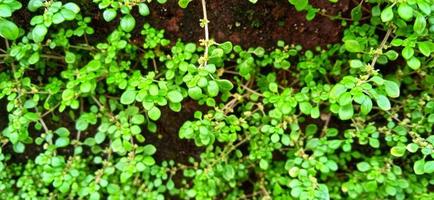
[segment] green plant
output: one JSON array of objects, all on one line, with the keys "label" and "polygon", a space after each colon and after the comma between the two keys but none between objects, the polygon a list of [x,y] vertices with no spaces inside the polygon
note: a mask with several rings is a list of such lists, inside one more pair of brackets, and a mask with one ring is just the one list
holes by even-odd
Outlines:
[{"label": "green plant", "polygon": [[20,33],[18,26],[13,22],[7,19],[12,16],[13,12],[14,12],[22,7],[22,5],[19,1],[11,0],[3,0],[1,1],[0,2],[0,36],[6,39],[10,40],[14,40],[18,38],[19,36],[19,31]]},{"label": "green plant", "polygon": [[[351,10],[351,20],[337,15],[331,18],[346,22],[341,42],[322,48],[309,49],[279,41],[272,50],[261,47],[243,48],[230,42],[215,42],[210,35],[208,25],[219,19],[208,19],[206,2],[201,0],[203,18],[199,23],[205,35],[198,43],[167,40],[163,32],[146,23],[142,25],[136,16],[149,16],[152,2],[132,0],[94,0],[88,9],[82,1],[30,0],[26,6],[15,0],[0,0],[0,102],[2,115],[0,141],[0,199],[244,199],[432,199],[434,195],[431,190],[434,180],[434,132],[434,62],[433,57],[434,9],[432,0],[385,1],[381,0],[363,0]],[[105,36],[93,22],[93,16],[84,16],[84,9],[96,10],[104,20],[115,26]],[[163,132],[172,128],[172,121],[166,122],[171,127],[161,127],[174,113],[187,116],[190,109],[194,114],[180,126],[176,133]],[[290,1],[297,11],[306,11],[308,20],[321,13],[306,1]],[[17,24],[14,17],[19,11],[31,14],[29,24]],[[171,147],[175,149],[175,160],[165,159]],[[179,143],[187,158],[170,145]],[[174,2],[186,9],[192,0]]]}]

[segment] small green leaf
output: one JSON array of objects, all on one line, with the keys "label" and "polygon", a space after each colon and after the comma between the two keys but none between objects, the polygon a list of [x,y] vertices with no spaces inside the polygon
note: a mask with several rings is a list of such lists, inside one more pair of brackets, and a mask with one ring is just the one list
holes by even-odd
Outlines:
[{"label": "small green leaf", "polygon": [[222,92],[226,91],[230,91],[233,87],[233,85],[230,81],[226,80],[217,80],[218,86],[219,84],[219,88]]},{"label": "small green leaf", "polygon": [[66,8],[65,8],[60,11],[60,12],[62,16],[63,16],[65,20],[71,20],[75,19],[76,13],[75,13],[72,11]]},{"label": "small green leaf", "polygon": [[430,15],[431,13],[431,9],[433,9],[429,6],[432,6],[428,3],[423,1],[416,1],[419,8],[425,15]]},{"label": "small green leaf", "polygon": [[16,25],[16,24],[8,20],[0,18],[0,36],[8,40],[15,40],[18,38],[19,34],[19,29]]},{"label": "small green leaf", "polygon": [[342,120],[347,120],[351,119],[354,113],[353,105],[352,104],[348,104],[346,105],[340,106],[339,111],[339,118]]},{"label": "small green leaf", "polygon": [[426,20],[423,15],[419,14],[418,14],[414,23],[413,28],[413,29],[416,33],[421,34],[423,33],[426,27]]},{"label": "small green leaf", "polygon": [[347,91],[347,87],[346,89],[345,85],[339,83],[335,85],[330,92],[330,98],[337,99],[345,92]]},{"label": "small green leaf", "polygon": [[34,12],[39,8],[44,6],[43,1],[44,0],[30,0],[28,4],[28,10],[32,12]]},{"label": "small green leaf", "polygon": [[190,88],[189,87],[188,92],[189,96],[194,100],[198,100],[202,98],[203,95],[202,92],[201,88],[197,86],[194,87]]},{"label": "small green leaf", "polygon": [[416,70],[420,68],[421,64],[420,60],[416,57],[413,57],[409,60],[407,60],[407,64],[411,69]]},{"label": "small green leaf", "polygon": [[214,97],[218,95],[219,89],[218,85],[216,81],[212,80],[213,81],[209,81],[207,86],[207,90],[208,94],[210,97]]},{"label": "small green leaf", "polygon": [[220,58],[224,56],[224,52],[223,49],[219,48],[214,48],[216,49],[212,50],[211,55],[210,57],[215,58]]},{"label": "small green leaf", "polygon": [[377,105],[381,108],[380,109],[384,110],[386,111],[391,109],[391,105],[389,100],[386,96],[382,95],[379,95],[377,99],[376,100]]},{"label": "small green leaf", "polygon": [[431,55],[432,49],[431,51],[431,46],[434,46],[432,43],[428,42],[419,42],[418,44],[418,48],[423,55],[427,57],[428,57]]},{"label": "small green leaf", "polygon": [[[428,120],[426,120],[430,123],[434,123],[434,113],[433,113],[428,116]],[[432,143],[434,143],[433,141]]]},{"label": "small green leaf", "polygon": [[131,121],[131,123],[136,124],[142,124],[146,121],[145,120],[144,116],[140,114],[135,114],[137,115],[132,116]]},{"label": "small green leaf", "polygon": [[225,166],[224,174],[223,174],[225,179],[227,180],[231,180],[232,179],[235,177],[235,172],[234,168],[230,165],[226,165],[228,166]]},{"label": "small green leaf", "polygon": [[297,11],[301,11],[305,9],[309,4],[309,1],[307,0],[289,0],[290,3],[295,7]]},{"label": "small green leaf", "polygon": [[132,104],[135,100],[137,93],[137,91],[133,90],[128,90],[124,92],[121,96],[120,100],[121,104],[127,105]]},{"label": "small green leaf", "polygon": [[266,160],[262,159],[261,159],[259,163],[260,168],[264,170],[268,169],[269,164]]},{"label": "small green leaf", "polygon": [[413,16],[413,8],[406,3],[400,3],[399,7],[398,8],[398,13],[401,18],[407,21],[409,21]]},{"label": "small green leaf", "polygon": [[353,68],[360,68],[364,67],[364,64],[359,60],[350,60],[350,67]]},{"label": "small green leaf", "polygon": [[151,166],[155,164],[155,162],[154,158],[151,157],[151,156],[147,156],[143,158],[143,163],[146,165]]},{"label": "small green leaf", "polygon": [[411,47],[408,46],[406,47],[402,50],[402,56],[407,60],[411,58],[414,54],[414,49]]},{"label": "small green leaf", "polygon": [[262,47],[257,47],[253,52],[256,56],[260,57],[264,57],[263,56],[265,53],[265,49]]},{"label": "small green leaf", "polygon": [[102,144],[100,143],[104,142],[105,138],[106,138],[106,134],[103,132],[98,132],[95,136],[95,142],[98,144]]},{"label": "small green leaf", "polygon": [[155,153],[157,150],[155,146],[151,144],[149,144],[143,147],[143,154],[146,155],[151,155],[155,154]]},{"label": "small green leaf", "polygon": [[25,149],[25,145],[23,143],[19,142],[13,145],[13,150],[17,153],[23,153]]},{"label": "small green leaf", "polygon": [[270,82],[272,83],[269,83],[268,87],[271,92],[277,93],[278,91],[278,85],[274,82]]},{"label": "small green leaf", "polygon": [[124,148],[122,142],[120,138],[118,138],[114,140],[111,144],[111,148],[112,148],[114,152],[123,152],[124,150]]},{"label": "small green leaf", "polygon": [[37,63],[39,61],[40,57],[39,52],[36,52],[32,53],[30,57],[28,59],[28,63],[32,65]]},{"label": "small green leaf", "polygon": [[286,146],[289,146],[291,142],[290,137],[287,135],[283,135],[281,139],[282,144]]},{"label": "small green leaf", "polygon": [[427,161],[426,163],[425,161],[424,168],[424,172],[429,174],[434,172],[434,161]]},{"label": "small green leaf", "polygon": [[130,130],[133,135],[139,135],[141,132],[142,131],[140,127],[136,125],[132,125],[131,127],[130,125]]},{"label": "small green leaf", "polygon": [[371,169],[371,165],[370,167],[369,163],[365,162],[361,162],[357,164],[357,169],[362,172],[365,172]]},{"label": "small green leaf", "polygon": [[380,86],[384,84],[384,79],[382,77],[378,76],[373,76],[370,80],[374,82],[376,84]]},{"label": "small green leaf", "polygon": [[419,145],[418,145],[414,143],[411,143],[407,145],[406,148],[409,152],[413,153],[417,152],[418,148],[419,150]]},{"label": "small green leaf", "polygon": [[358,52],[362,52],[363,50],[363,48],[357,40],[348,40],[344,41],[344,46],[347,51],[355,53]]},{"label": "small green leaf", "polygon": [[32,31],[32,37],[35,42],[39,43],[43,41],[48,31],[47,27],[43,25],[37,25]]},{"label": "small green leaf", "polygon": [[59,128],[54,132],[60,137],[68,137],[70,134],[69,130],[63,127]]},{"label": "small green leaf", "polygon": [[138,3],[139,13],[139,14],[143,16],[147,16],[151,13],[150,12],[148,5],[145,3],[140,3],[139,5]]},{"label": "small green leaf", "polygon": [[223,48],[223,50],[225,54],[229,54],[232,50],[233,46],[231,42],[230,41],[226,41],[228,42],[225,42],[221,44],[219,44],[219,46],[222,50]]},{"label": "small green leaf", "polygon": [[385,189],[386,193],[391,196],[395,196],[397,191],[396,188],[389,185],[387,185]]},{"label": "small green leaf", "polygon": [[385,22],[391,21],[392,20],[394,16],[392,8],[392,6],[390,6],[386,8],[381,12],[381,16],[380,16],[382,21]]},{"label": "small green leaf", "polygon": [[351,18],[355,21],[359,21],[362,17],[362,7],[360,3],[358,6],[354,7],[351,11]]},{"label": "small green leaf", "polygon": [[88,121],[82,118],[81,118],[77,120],[76,123],[75,128],[79,131],[83,131],[87,129],[89,125],[89,123],[87,122]]},{"label": "small green leaf", "polygon": [[385,88],[386,92],[389,97],[395,98],[399,97],[400,93],[399,86],[396,82],[392,81],[387,81],[387,79],[384,83]]},{"label": "small green leaf", "polygon": [[400,145],[392,147],[390,151],[392,155],[398,157],[402,157],[404,154],[406,150],[406,147],[403,145]]},{"label": "small green leaf", "polygon": [[101,198],[99,192],[95,192],[97,191],[93,192],[90,194],[89,200],[99,200]]},{"label": "small green leaf", "polygon": [[76,57],[74,53],[67,51],[65,53],[65,62],[69,64],[71,64],[75,62],[76,61]]},{"label": "small green leaf", "polygon": [[80,89],[81,93],[87,93],[91,91],[92,89],[92,85],[91,83],[87,81],[88,82],[85,82],[80,85]]},{"label": "small green leaf", "polygon": [[186,51],[192,53],[194,53],[196,50],[196,44],[192,43],[187,43],[184,48],[185,50]]},{"label": "small green leaf", "polygon": [[280,138],[278,134],[276,133],[275,133],[271,135],[271,139],[272,143],[276,143],[279,142]]},{"label": "small green leaf", "polygon": [[155,106],[153,107],[148,111],[148,115],[150,119],[155,121],[159,119],[161,115],[161,112],[159,108]]},{"label": "small green leaf", "polygon": [[392,50],[390,50],[385,53],[385,54],[388,59],[393,61],[397,59],[399,55],[396,51]]},{"label": "small green leaf", "polygon": [[362,104],[361,105],[360,112],[365,115],[367,115],[372,109],[373,103],[372,105],[372,100],[369,98],[365,98]]},{"label": "small green leaf", "polygon": [[159,93],[159,87],[155,84],[151,84],[148,90],[148,91],[151,96],[157,96]]},{"label": "small green leaf", "polygon": [[424,170],[425,160],[421,159],[422,160],[418,160],[415,162],[413,167],[415,174],[420,175],[424,174]]},{"label": "small green leaf", "polygon": [[39,120],[40,118],[39,114],[37,113],[29,112],[24,115],[24,116],[27,120],[32,121],[34,122]]},{"label": "small green leaf", "polygon": [[24,107],[28,109],[36,107],[37,103],[32,99],[27,100],[24,104]]},{"label": "small green leaf", "polygon": [[65,19],[61,13],[57,13],[55,15],[54,13],[52,20],[54,25],[55,24],[59,24],[65,21]]},{"label": "small green leaf", "polygon": [[301,112],[307,115],[310,115],[312,107],[312,105],[308,102],[302,102],[300,103],[299,104],[299,105]]},{"label": "small green leaf", "polygon": [[55,146],[59,148],[68,146],[70,141],[71,140],[67,137],[60,137],[58,138],[57,138],[55,142]]},{"label": "small green leaf", "polygon": [[5,4],[0,4],[0,17],[2,17],[6,18],[12,16],[12,9],[8,6]]},{"label": "small green leaf", "polygon": [[185,9],[192,0],[179,0],[178,3],[178,4],[180,7]]},{"label": "small green leaf", "polygon": [[103,17],[105,21],[109,22],[113,20],[116,16],[117,15],[116,10],[112,9],[106,9],[103,13]]},{"label": "small green leaf", "polygon": [[136,22],[136,21],[132,15],[129,14],[122,17],[120,24],[121,29],[126,32],[130,32],[134,29]]},{"label": "small green leaf", "polygon": [[353,100],[352,97],[351,93],[349,92],[344,92],[339,98],[339,104],[342,105],[346,105],[351,104],[352,100]]},{"label": "small green leaf", "polygon": [[67,2],[69,3],[64,4],[64,7],[69,10],[75,13],[76,14],[80,12],[80,7],[76,4],[72,2]]},{"label": "small green leaf", "polygon": [[316,106],[311,109],[311,114],[310,112],[311,117],[315,119],[319,117],[320,117],[320,113],[319,106]]},{"label": "small green leaf", "polygon": [[176,90],[174,90],[170,91],[167,95],[169,100],[174,103],[178,103],[182,101],[183,99],[183,97],[180,91]]},{"label": "small green leaf", "polygon": [[73,99],[75,96],[75,94],[73,90],[71,89],[67,89],[63,91],[62,95],[62,99],[65,101],[67,101]]}]

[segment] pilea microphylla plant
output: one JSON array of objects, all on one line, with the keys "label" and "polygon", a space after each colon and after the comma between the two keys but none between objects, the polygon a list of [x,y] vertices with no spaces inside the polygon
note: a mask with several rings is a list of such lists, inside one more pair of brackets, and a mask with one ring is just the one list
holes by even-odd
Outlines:
[{"label": "pilea microphylla plant", "polygon": [[[180,0],[175,3],[185,10],[195,1],[199,3],[203,36],[200,41],[183,42],[166,39],[164,32],[139,19],[152,15],[154,5],[170,3],[165,0],[98,0],[88,1],[32,0],[28,1],[0,0],[0,129],[0,199],[284,199],[434,199],[434,59],[434,0],[357,0],[348,17],[328,16],[344,25],[341,42],[322,48],[307,49],[297,44],[291,45],[279,40],[273,49],[258,47],[243,48],[228,41],[215,41],[208,27],[220,19],[209,18],[206,0]],[[182,161],[158,158],[159,152],[167,152],[166,134],[172,134],[177,143],[187,142],[197,150]],[[160,123],[168,115],[185,112],[195,104],[192,116],[174,133],[162,133]],[[326,13],[306,0],[289,0],[287,6],[305,14],[308,21]],[[112,26],[108,35],[102,35],[96,31],[97,26]],[[103,23],[94,23],[94,15],[102,16]],[[256,5],[264,0],[244,0]],[[24,24],[20,16],[31,16]],[[328,0],[335,5],[339,0]]]}]

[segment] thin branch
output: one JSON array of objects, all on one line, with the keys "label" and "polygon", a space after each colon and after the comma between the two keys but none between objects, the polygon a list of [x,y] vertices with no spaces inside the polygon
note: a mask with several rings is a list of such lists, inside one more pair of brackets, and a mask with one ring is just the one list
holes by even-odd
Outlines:
[{"label": "thin branch", "polygon": [[42,113],[41,117],[45,117],[46,116],[52,112],[59,106],[62,104],[60,103],[59,103],[54,106],[54,107],[47,111],[43,114]]},{"label": "thin branch", "polygon": [[[386,33],[386,34],[381,43],[378,49],[382,51],[385,46],[387,41],[391,34],[392,30],[393,29],[389,28]],[[376,53],[370,65],[373,69],[375,65],[377,60],[381,54]]]},{"label": "thin branch", "polygon": [[[206,6],[206,1],[204,0],[202,0],[202,6],[203,14],[205,22],[205,28],[204,26],[205,31],[204,29],[205,33],[205,40],[207,40],[208,42],[209,38],[209,33],[208,22],[209,22],[208,20]],[[209,52],[208,51],[207,47],[206,49],[206,52],[205,53]]]},{"label": "thin branch", "polygon": [[6,38],[5,41],[6,49],[9,49],[10,47],[9,42]]},{"label": "thin branch", "polygon": [[251,93],[253,93],[259,96],[263,97],[264,96],[260,93],[259,93],[252,89],[242,84],[241,83],[241,87],[243,87],[243,88]]},{"label": "thin branch", "polygon": [[204,47],[205,45],[204,59],[203,66],[205,66],[207,65],[208,57],[209,47],[210,43],[209,36],[209,29],[208,25],[209,21],[207,15],[206,5],[206,1],[204,0],[202,0],[202,4],[203,18],[201,24],[202,25],[203,23],[204,32],[205,36]]},{"label": "thin branch", "polygon": [[100,109],[104,109],[105,108],[99,101],[96,97],[92,95],[91,97],[96,103],[100,108]]},{"label": "thin branch", "polygon": [[158,75],[158,70],[156,62],[154,58],[152,58],[152,63],[156,74],[157,73]]},{"label": "thin branch", "polygon": [[[39,118],[39,122],[40,122],[45,132],[45,133],[49,133],[49,130],[44,120],[43,121],[43,116],[40,116]],[[40,113],[39,112],[38,109],[39,108],[35,107],[36,112]]]},{"label": "thin branch", "polygon": [[329,114],[331,113],[327,114],[323,120],[325,121],[325,123],[321,132],[321,136],[319,137],[323,137],[325,134],[328,128],[329,123],[331,118],[331,114]]}]

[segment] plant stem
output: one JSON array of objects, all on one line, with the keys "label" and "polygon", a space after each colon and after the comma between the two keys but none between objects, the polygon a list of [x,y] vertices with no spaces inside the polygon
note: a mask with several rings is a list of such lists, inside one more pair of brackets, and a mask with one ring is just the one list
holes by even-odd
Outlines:
[{"label": "plant stem", "polygon": [[[393,29],[389,28],[386,33],[386,34],[381,43],[378,49],[381,50],[383,49],[388,39],[389,38],[392,31],[392,30]],[[371,67],[374,68],[375,65],[378,58],[379,58],[380,54],[377,53],[374,57],[371,63]]]},{"label": "plant stem", "polygon": [[204,25],[205,39],[205,43],[204,62],[203,66],[206,66],[207,64],[209,48],[209,29],[208,25],[209,19],[208,21],[206,6],[206,1],[204,0],[202,0],[202,7],[203,15]]},{"label": "plant stem", "polygon": [[250,88],[245,85],[241,84],[242,87],[246,90],[259,96],[263,97],[264,95]]}]

